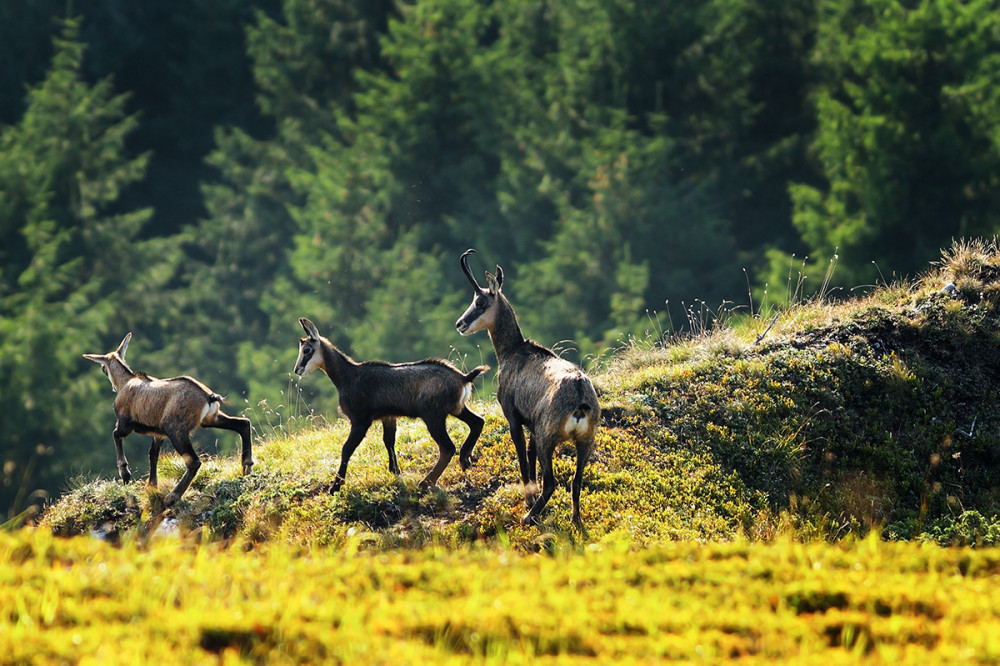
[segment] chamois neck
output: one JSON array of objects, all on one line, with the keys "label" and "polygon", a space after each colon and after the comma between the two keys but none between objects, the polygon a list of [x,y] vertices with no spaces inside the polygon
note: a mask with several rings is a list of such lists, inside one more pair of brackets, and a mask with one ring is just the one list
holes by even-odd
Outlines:
[{"label": "chamois neck", "polygon": [[324,370],[333,383],[339,387],[347,378],[357,364],[349,357],[338,349],[327,338],[320,338],[320,349],[322,354]]},{"label": "chamois neck", "polygon": [[136,375],[123,360],[119,360],[116,355],[107,362],[108,375],[115,390],[119,392],[125,384]]},{"label": "chamois neck", "polygon": [[488,331],[496,353],[499,360],[511,353],[519,346],[524,343],[525,339],[520,329],[514,310],[505,297],[501,295],[497,303],[497,310],[493,325]]}]

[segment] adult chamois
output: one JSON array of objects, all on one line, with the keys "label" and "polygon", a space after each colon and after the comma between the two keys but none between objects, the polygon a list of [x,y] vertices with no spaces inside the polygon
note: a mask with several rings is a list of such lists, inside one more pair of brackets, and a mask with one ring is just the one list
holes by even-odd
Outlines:
[{"label": "adult chamois", "polygon": [[[486,272],[487,288],[481,288],[468,266],[468,256],[476,251],[471,249],[461,255],[460,264],[474,290],[473,302],[456,323],[458,333],[465,335],[484,329],[488,331],[498,359],[498,400],[509,425],[518,458],[528,512],[522,519],[523,524],[538,523],[538,517],[554,491],[553,456],[560,441],[572,441],[576,448],[576,471],[572,481],[573,522],[582,526],[579,504],[584,469],[594,446],[596,430],[600,419],[600,409],[596,392],[589,378],[578,366],[556,356],[551,350],[523,337],[513,309],[502,292],[503,270],[498,264],[495,276]],[[541,494],[536,498],[536,452],[542,473]],[[530,432],[530,442],[526,447],[524,427]]]},{"label": "adult chamois", "polygon": [[113,434],[120,477],[123,483],[131,482],[131,473],[123,449],[123,438],[134,432],[153,436],[149,451],[150,470],[147,485],[153,488],[158,487],[157,466],[162,439],[168,438],[185,463],[186,471],[173,489],[164,499],[164,505],[169,506],[176,502],[186,490],[196,475],[201,463],[191,441],[191,433],[199,427],[209,427],[230,430],[238,433],[242,441],[242,474],[249,474],[253,465],[250,421],[245,418],[228,416],[219,409],[224,397],[213,392],[202,383],[188,376],[160,379],[132,371],[125,361],[125,354],[132,335],[128,333],[115,351],[104,355],[83,354],[84,358],[100,364],[117,394],[113,405],[117,419]]},{"label": "adult chamois", "polygon": [[388,455],[390,473],[399,475],[400,471],[395,452],[396,421],[398,417],[415,417],[424,421],[431,436],[439,447],[439,461],[419,484],[423,488],[434,486],[455,453],[455,447],[447,432],[446,421],[448,415],[454,416],[469,425],[470,431],[460,450],[460,465],[464,472],[470,466],[473,448],[484,426],[484,419],[470,410],[467,405],[475,378],[490,368],[480,365],[465,375],[445,360],[431,359],[408,363],[388,363],[380,361],[356,362],[338,349],[327,339],[321,336],[314,324],[306,318],[299,318],[300,323],[307,335],[299,340],[299,351],[293,373],[301,377],[316,369],[322,369],[337,388],[340,409],[351,422],[349,435],[343,445],[340,466],[330,492],[339,490],[345,479],[349,459],[375,420],[381,420],[383,425],[383,439]]}]

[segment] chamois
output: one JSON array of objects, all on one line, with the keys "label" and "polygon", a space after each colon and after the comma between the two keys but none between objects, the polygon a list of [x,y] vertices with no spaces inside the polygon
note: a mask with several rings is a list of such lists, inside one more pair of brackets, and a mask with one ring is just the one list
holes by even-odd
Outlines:
[{"label": "chamois", "polygon": [[133,432],[153,436],[149,451],[150,470],[147,485],[153,488],[158,487],[157,466],[162,439],[168,438],[186,465],[186,471],[173,489],[164,499],[164,506],[170,506],[180,498],[196,475],[201,463],[191,441],[191,433],[199,427],[210,427],[234,431],[240,435],[242,442],[242,474],[249,474],[253,465],[250,421],[245,418],[228,416],[219,409],[224,397],[213,392],[202,383],[188,376],[160,379],[132,371],[125,361],[125,354],[132,335],[128,333],[115,351],[104,355],[84,354],[84,358],[100,364],[117,394],[114,405],[117,421],[113,433],[120,477],[123,483],[130,483],[131,473],[123,449],[122,440]]},{"label": "chamois", "polygon": [[[537,524],[539,515],[554,491],[553,456],[558,443],[568,440],[574,442],[576,449],[576,471],[572,481],[573,523],[582,526],[579,504],[584,469],[593,448],[601,411],[596,392],[588,376],[573,363],[558,357],[550,350],[523,337],[513,309],[501,290],[503,279],[503,270],[498,264],[495,275],[486,274],[487,288],[480,287],[468,266],[468,256],[476,250],[470,249],[461,255],[460,264],[475,291],[472,303],[456,323],[456,328],[463,336],[486,328],[494,347],[499,364],[497,399],[508,422],[518,458],[528,512],[522,519],[522,524]],[[541,494],[536,498],[536,454],[542,473]],[[530,432],[530,443],[525,444],[524,427]]]},{"label": "chamois", "polygon": [[330,490],[335,493],[344,483],[349,459],[375,420],[381,420],[383,425],[383,439],[388,455],[390,473],[399,475],[400,471],[395,452],[396,421],[398,417],[413,417],[422,419],[439,448],[439,461],[419,484],[423,488],[434,486],[455,453],[455,447],[447,432],[446,417],[451,414],[467,424],[471,430],[460,450],[460,465],[464,472],[471,464],[472,451],[484,426],[484,419],[470,410],[467,405],[475,378],[490,368],[480,365],[465,375],[445,360],[431,359],[408,363],[388,363],[379,361],[355,362],[320,334],[314,324],[306,318],[299,318],[300,323],[308,336],[299,340],[299,351],[293,373],[301,377],[318,368],[324,371],[337,388],[340,409],[351,422],[349,435],[343,445],[339,470]]}]

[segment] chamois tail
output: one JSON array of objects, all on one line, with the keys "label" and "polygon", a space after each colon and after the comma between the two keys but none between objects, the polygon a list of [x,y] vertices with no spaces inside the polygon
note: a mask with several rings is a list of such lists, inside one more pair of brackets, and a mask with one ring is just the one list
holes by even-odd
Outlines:
[{"label": "chamois tail", "polygon": [[475,368],[463,377],[463,381],[467,383],[471,383],[481,374],[486,372],[490,369],[490,365],[482,365]]}]

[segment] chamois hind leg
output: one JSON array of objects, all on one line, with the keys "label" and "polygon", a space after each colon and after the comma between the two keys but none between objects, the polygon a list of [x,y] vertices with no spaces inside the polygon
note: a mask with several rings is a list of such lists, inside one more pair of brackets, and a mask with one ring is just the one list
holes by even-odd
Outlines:
[{"label": "chamois hind leg", "polygon": [[572,482],[572,504],[573,508],[572,519],[573,523],[582,528],[583,524],[580,512],[580,495],[582,487],[584,469],[589,459],[594,443],[593,438],[582,441],[577,441],[576,446],[576,470]]},{"label": "chamois hind leg", "polygon": [[426,488],[435,485],[437,481],[455,454],[455,447],[447,432],[445,416],[431,416],[423,419],[431,436],[439,446],[439,458],[436,464],[420,483],[420,488]]},{"label": "chamois hind leg", "polygon": [[162,443],[162,439],[154,435],[151,440],[149,451],[149,461],[150,467],[149,476],[147,482],[147,486],[154,489],[158,488],[158,460]]},{"label": "chamois hind leg", "polygon": [[174,488],[164,499],[164,505],[168,507],[172,505],[183,495],[195,477],[201,465],[201,462],[193,446],[188,433],[170,435],[171,441],[175,449],[182,458],[186,467],[185,472]]},{"label": "chamois hind leg", "polygon": [[555,482],[552,457],[555,450],[555,442],[544,440],[538,447],[538,456],[542,474],[541,493],[528,512],[522,519],[522,525],[538,524],[538,516],[545,507],[555,489]]},{"label": "chamois hind leg", "polygon": [[473,412],[467,406],[456,416],[470,427],[470,431],[460,450],[460,465],[462,470],[465,471],[472,465],[472,453],[484,426],[485,420],[481,417]]},{"label": "chamois hind leg", "polygon": [[116,452],[117,465],[121,481],[126,484],[131,481],[131,474],[126,456],[123,447],[123,439],[130,434],[133,430],[131,422],[119,419],[116,424],[113,434]]},{"label": "chamois hind leg", "polygon": [[382,420],[382,434],[383,440],[388,456],[388,467],[390,472],[396,475],[401,473],[396,454],[395,447],[395,443],[397,428],[397,422],[395,418],[387,418]]},{"label": "chamois hind leg", "polygon": [[351,420],[351,428],[347,439],[344,443],[342,449],[340,466],[335,479],[330,488],[330,492],[334,492],[339,491],[346,477],[346,473],[349,460],[351,456],[363,439],[372,423],[371,419],[357,420]]},{"label": "chamois hind leg", "polygon": [[216,413],[215,418],[210,422],[203,423],[204,426],[233,431],[240,435],[242,446],[241,457],[242,475],[249,475],[254,464],[252,456],[251,429],[251,425],[250,420],[242,417],[232,417],[220,411]]}]

